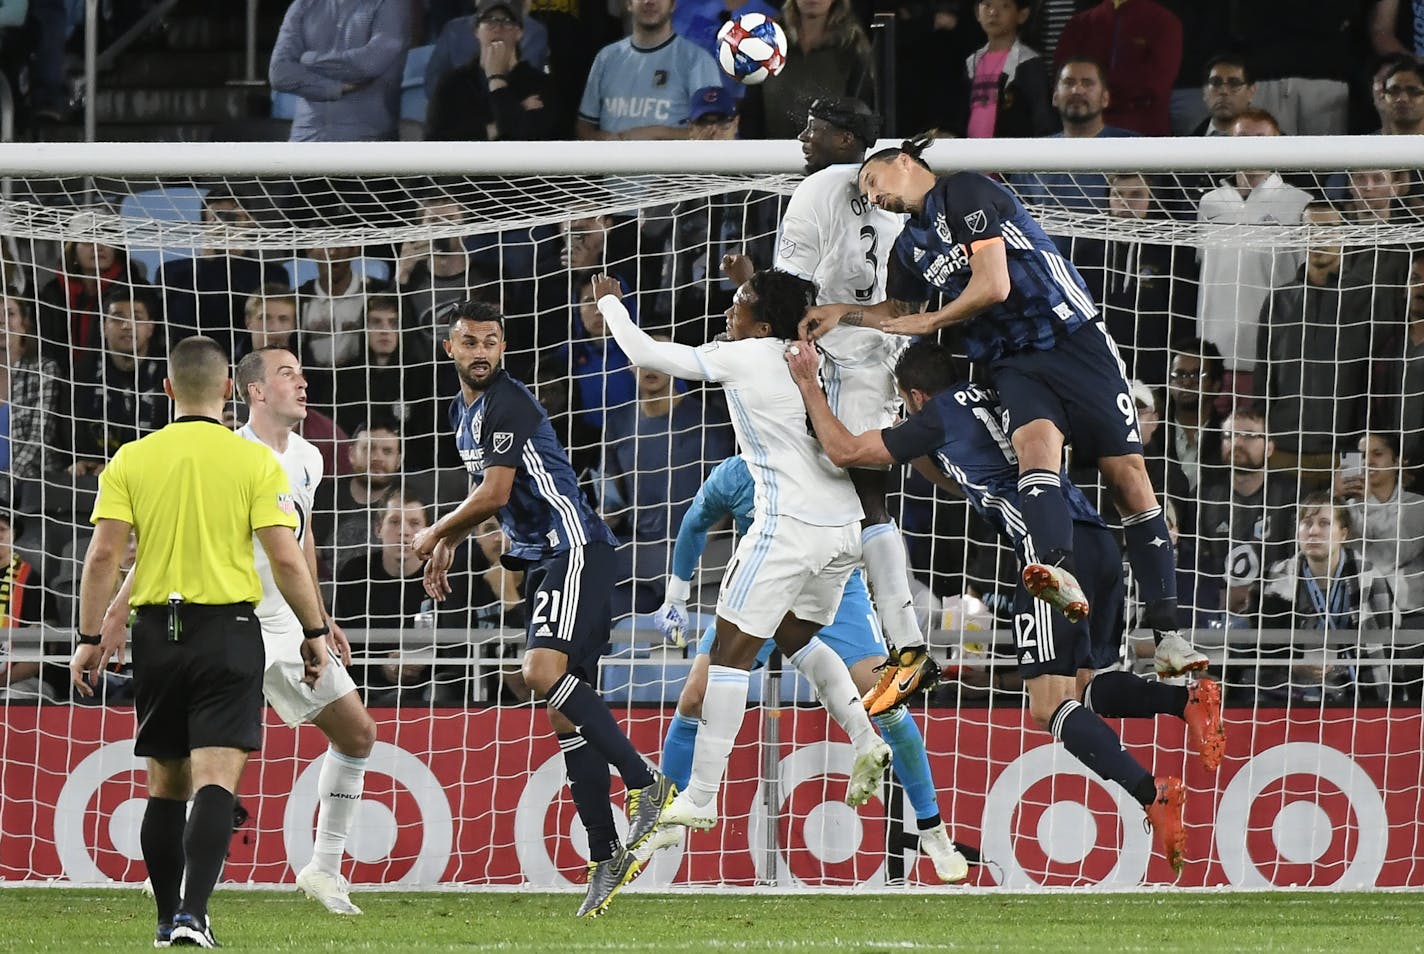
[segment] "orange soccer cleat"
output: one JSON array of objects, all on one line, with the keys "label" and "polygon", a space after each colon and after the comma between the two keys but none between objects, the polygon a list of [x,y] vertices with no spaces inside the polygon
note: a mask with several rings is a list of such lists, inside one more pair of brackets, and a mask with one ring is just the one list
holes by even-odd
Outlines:
[{"label": "orange soccer cleat", "polygon": [[1184,710],[1184,718],[1187,724],[1190,739],[1205,769],[1215,772],[1223,759],[1226,738],[1221,713],[1221,693],[1219,684],[1212,679],[1202,678],[1188,689],[1188,701]]},{"label": "orange soccer cleat", "polygon": [[1077,622],[1089,616],[1089,606],[1085,593],[1072,573],[1060,566],[1036,563],[1026,565],[1023,572],[1023,583],[1028,592],[1035,598],[1046,602],[1071,622]]},{"label": "orange soccer cleat", "polygon": [[1157,834],[1160,846],[1175,873],[1180,877],[1185,861],[1186,839],[1183,819],[1185,788],[1180,778],[1157,779],[1157,796],[1151,804],[1145,807],[1147,825]]},{"label": "orange soccer cleat", "polygon": [[941,667],[923,645],[895,651],[879,669],[881,674],[877,684],[864,694],[862,702],[868,714],[875,716],[901,705],[917,693],[928,693],[938,685],[941,679]]}]

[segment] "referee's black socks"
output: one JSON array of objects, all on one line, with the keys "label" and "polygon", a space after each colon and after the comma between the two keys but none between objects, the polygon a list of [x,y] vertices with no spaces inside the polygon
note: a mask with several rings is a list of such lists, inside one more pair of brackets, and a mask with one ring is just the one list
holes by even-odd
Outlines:
[{"label": "referee's black socks", "polygon": [[187,882],[181,910],[192,915],[206,927],[208,902],[225,863],[231,837],[235,795],[218,785],[210,784],[201,788],[194,796],[182,842],[186,865]]},{"label": "referee's black socks", "polygon": [[171,923],[179,909],[181,889],[185,863],[184,842],[187,803],[183,801],[149,796],[140,830],[141,851],[146,865],[156,904],[159,923]]}]

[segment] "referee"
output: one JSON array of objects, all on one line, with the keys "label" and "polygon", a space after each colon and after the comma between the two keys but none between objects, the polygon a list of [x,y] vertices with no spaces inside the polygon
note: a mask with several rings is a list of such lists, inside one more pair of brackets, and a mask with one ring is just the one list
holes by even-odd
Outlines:
[{"label": "referee", "polygon": [[254,533],[270,559],[276,583],[304,627],[301,651],[309,684],[317,680],[327,659],[326,625],[295,529],[298,523],[287,477],[271,452],[224,427],[219,418],[233,388],[224,351],[209,337],[191,337],[172,348],[164,388],[176,407],[176,421],[159,431],[120,448],[102,472],[92,522],[97,525],[85,558],[80,590],[78,645],[71,662],[72,681],[82,695],[91,696],[111,655],[122,652],[122,634],[100,640],[101,621],[116,587],[120,560],[132,530],[138,545],[131,601],[136,611],[132,648],[137,726],[135,754],[147,757],[148,799],[141,830],[141,845],[158,909],[157,944],[215,947],[206,908],[229,849],[236,790],[249,753],[260,748],[264,646],[255,610],[262,591],[254,567]]}]

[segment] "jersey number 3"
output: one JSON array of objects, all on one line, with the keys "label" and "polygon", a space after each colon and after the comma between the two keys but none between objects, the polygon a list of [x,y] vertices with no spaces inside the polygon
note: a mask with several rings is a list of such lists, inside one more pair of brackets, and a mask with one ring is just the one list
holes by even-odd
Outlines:
[{"label": "jersey number 3", "polygon": [[878,274],[878,234],[874,227],[867,225],[861,227],[860,236],[862,244],[866,246],[864,253],[864,260],[869,266],[871,274],[871,281],[869,285],[863,288],[855,289],[854,293],[857,301],[868,301],[875,293]]}]

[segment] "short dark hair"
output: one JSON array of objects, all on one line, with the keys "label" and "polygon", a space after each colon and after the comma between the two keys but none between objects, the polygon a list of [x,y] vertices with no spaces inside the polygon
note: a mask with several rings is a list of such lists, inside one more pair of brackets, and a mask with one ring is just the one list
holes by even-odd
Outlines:
[{"label": "short dark hair", "polygon": [[1218,347],[1212,343],[1196,337],[1183,337],[1174,340],[1170,345],[1170,353],[1199,358],[1203,377],[1220,381],[1224,372],[1224,360]]},{"label": "short dark hair", "polygon": [[1055,86],[1065,67],[1072,65],[1092,65],[1098,74],[1099,81],[1104,88],[1110,89],[1108,73],[1102,62],[1091,56],[1084,54],[1075,54],[1064,59],[1053,75]]},{"label": "short dark hair", "polygon": [[1213,69],[1218,66],[1230,66],[1240,69],[1244,80],[1247,85],[1251,85],[1257,82],[1244,55],[1237,52],[1223,52],[1212,56],[1206,63],[1203,69],[1203,85],[1207,84],[1210,80]]},{"label": "short dark hair", "polygon": [[1416,59],[1411,58],[1393,63],[1381,78],[1382,85],[1387,85],[1389,80],[1400,73],[1410,72],[1424,80],[1424,66]]},{"label": "short dark hair", "polygon": [[498,307],[487,302],[472,299],[460,303],[448,309],[447,314],[448,326],[451,331],[456,324],[462,320],[479,323],[492,322],[499,325],[503,334],[504,322],[504,316]]},{"label": "short dark hair", "polygon": [[910,344],[897,360],[894,372],[897,384],[905,391],[916,390],[932,395],[938,394],[966,378],[965,369],[949,350],[935,341],[923,339]]},{"label": "short dark hair", "polygon": [[756,272],[748,283],[757,300],[755,305],[757,320],[770,324],[773,337],[791,340],[799,336],[798,327],[806,312],[815,302],[816,288],[813,282],[779,269],[772,268]]},{"label": "short dark hair", "polygon": [[266,371],[265,354],[271,352],[292,353],[290,349],[282,346],[270,345],[249,352],[238,362],[234,376],[235,388],[242,403],[250,404],[248,390],[249,385],[255,383],[264,383]]},{"label": "short dark hair", "polygon": [[135,303],[140,304],[144,307],[149,320],[158,321],[163,317],[158,314],[156,305],[152,297],[147,291],[135,286],[127,286],[110,290],[102,297],[102,309],[106,316],[115,305]]},{"label": "short dark hair", "polygon": [[1308,512],[1318,510],[1329,510],[1332,514],[1333,521],[1348,533],[1353,529],[1353,523],[1349,508],[1342,501],[1335,498],[1329,490],[1316,490],[1307,494],[1300,502],[1297,517],[1298,522],[1304,518]]}]

